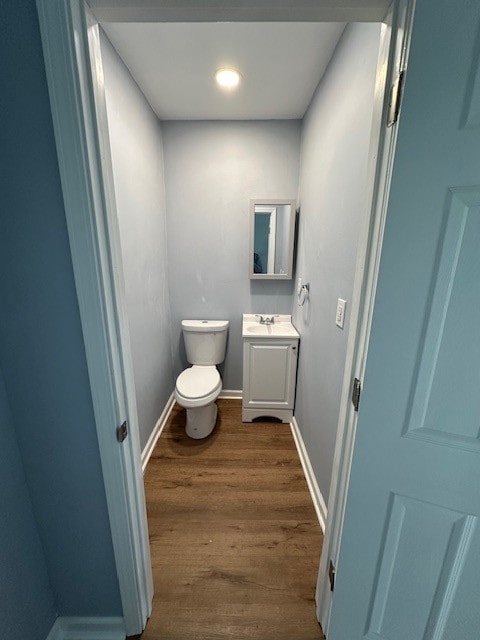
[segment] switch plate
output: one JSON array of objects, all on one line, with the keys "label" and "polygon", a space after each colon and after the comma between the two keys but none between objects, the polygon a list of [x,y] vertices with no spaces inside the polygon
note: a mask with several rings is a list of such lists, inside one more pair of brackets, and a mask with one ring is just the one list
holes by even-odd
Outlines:
[{"label": "switch plate", "polygon": [[297,296],[299,296],[302,288],[302,278],[299,277],[297,280]]},{"label": "switch plate", "polygon": [[336,317],[335,322],[338,327],[342,329],[343,329],[344,325],[345,316],[346,300],[339,298],[337,304]]}]

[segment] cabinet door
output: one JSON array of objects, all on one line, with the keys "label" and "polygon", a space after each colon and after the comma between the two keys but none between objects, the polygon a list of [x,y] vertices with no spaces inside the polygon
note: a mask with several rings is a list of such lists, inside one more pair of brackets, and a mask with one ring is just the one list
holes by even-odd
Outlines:
[{"label": "cabinet door", "polygon": [[266,341],[256,340],[245,342],[244,347],[244,406],[255,407],[265,407],[293,409],[295,390],[295,384],[297,357],[297,341]]}]

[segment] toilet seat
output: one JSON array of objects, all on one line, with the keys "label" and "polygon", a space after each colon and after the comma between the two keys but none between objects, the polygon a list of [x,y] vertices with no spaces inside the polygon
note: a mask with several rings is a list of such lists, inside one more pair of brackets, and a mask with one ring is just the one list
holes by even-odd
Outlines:
[{"label": "toilet seat", "polygon": [[203,365],[194,365],[184,371],[178,376],[175,389],[175,396],[178,403],[185,408],[189,408],[207,405],[218,397],[222,384],[219,372],[215,366]]}]

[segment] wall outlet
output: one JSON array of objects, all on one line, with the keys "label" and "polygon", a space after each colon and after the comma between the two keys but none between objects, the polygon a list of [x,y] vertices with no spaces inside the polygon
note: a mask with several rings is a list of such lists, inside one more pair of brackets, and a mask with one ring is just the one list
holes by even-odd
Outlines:
[{"label": "wall outlet", "polygon": [[345,316],[346,300],[339,298],[337,303],[336,316],[335,322],[338,327],[342,329],[343,329],[344,325]]}]

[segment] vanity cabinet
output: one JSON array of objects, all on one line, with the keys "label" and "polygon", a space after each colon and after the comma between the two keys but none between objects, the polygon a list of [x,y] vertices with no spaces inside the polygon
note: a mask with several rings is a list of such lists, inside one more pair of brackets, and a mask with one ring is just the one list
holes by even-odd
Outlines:
[{"label": "vanity cabinet", "polygon": [[242,416],[243,422],[250,422],[255,418],[264,416],[275,417],[286,423],[291,421],[293,414],[295,395],[299,338],[249,338],[244,338],[243,347],[243,393]]}]

